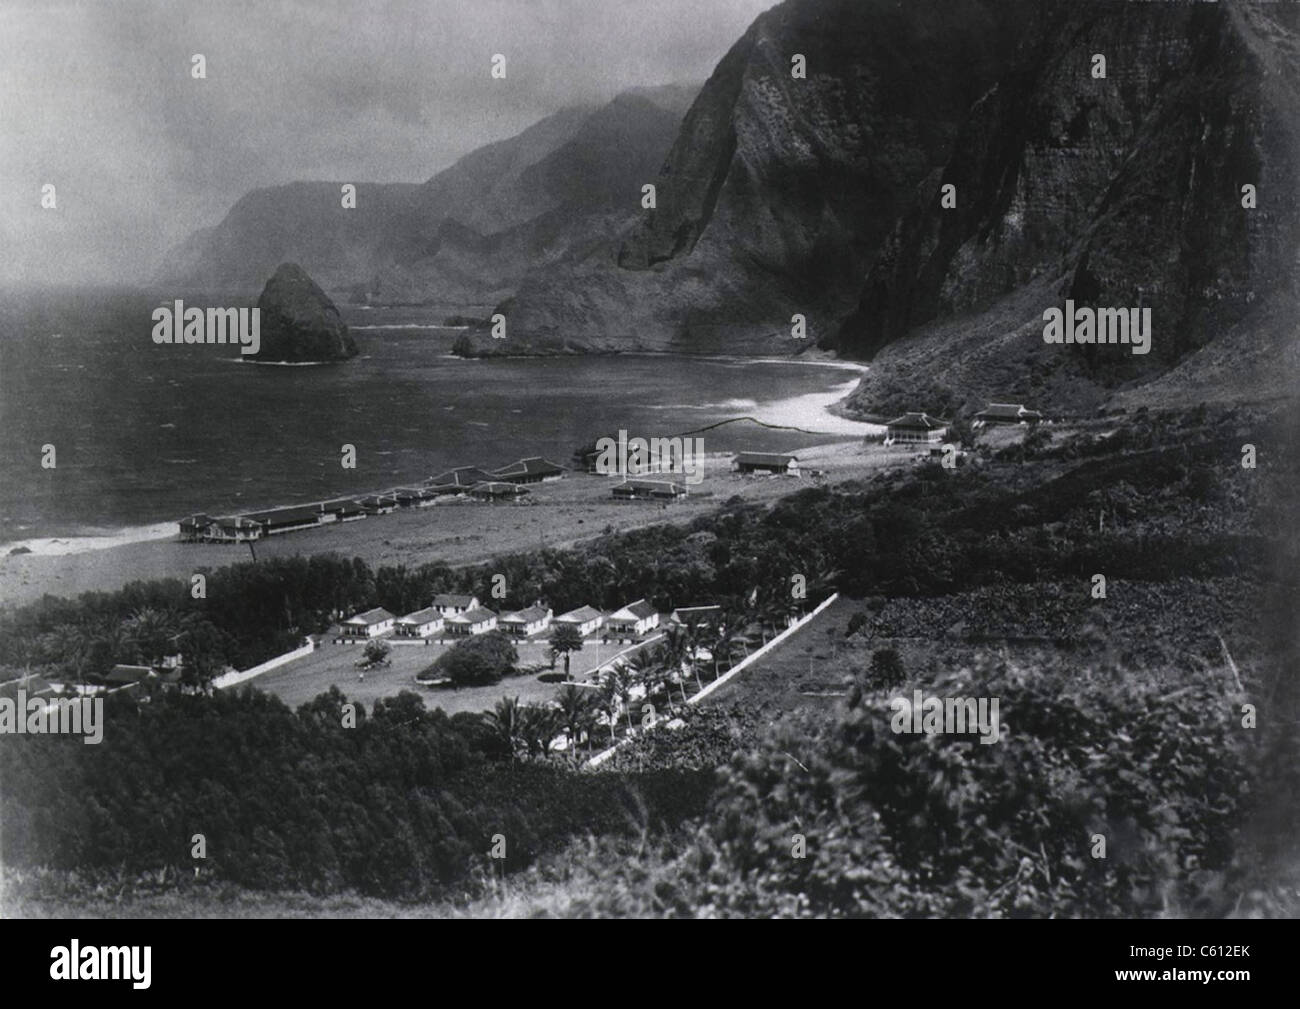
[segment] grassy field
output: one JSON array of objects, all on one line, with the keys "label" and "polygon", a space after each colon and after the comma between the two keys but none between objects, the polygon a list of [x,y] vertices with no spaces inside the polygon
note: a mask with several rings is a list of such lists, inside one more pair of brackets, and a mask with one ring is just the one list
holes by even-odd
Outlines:
[{"label": "grassy field", "polygon": [[[369,707],[379,698],[392,697],[406,689],[422,695],[428,708],[441,708],[448,714],[490,710],[502,696],[519,697],[521,703],[544,703],[553,699],[561,684],[541,682],[535,674],[510,677],[497,684],[480,687],[432,687],[416,683],[416,677],[452,645],[393,646],[388,666],[365,671],[363,679],[355,664],[361,660],[362,646],[326,644],[311,654],[247,682],[258,689],[274,694],[295,708],[335,686],[351,700]],[[607,663],[627,646],[612,643],[602,644],[598,638],[587,640],[580,652],[572,653],[570,671],[574,680],[586,680],[600,664]],[[520,668],[542,665],[550,672],[549,649],[545,637],[517,643]],[[557,671],[564,669],[560,660]]]}]

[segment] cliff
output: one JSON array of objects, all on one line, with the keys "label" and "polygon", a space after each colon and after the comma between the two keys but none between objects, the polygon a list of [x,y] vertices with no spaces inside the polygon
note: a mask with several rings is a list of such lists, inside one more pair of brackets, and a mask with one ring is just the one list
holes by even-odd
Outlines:
[{"label": "cliff", "polygon": [[[1198,353],[1215,339],[1231,337],[1239,345],[1258,323],[1260,344],[1279,336],[1267,301],[1294,295],[1300,221],[1297,46],[1300,11],[1294,5],[1091,2],[1050,6],[1015,63],[975,104],[948,162],[920,185],[867,273],[858,306],[826,344],[849,356],[874,360],[876,371],[850,403],[859,410],[887,412],[900,403],[891,376],[919,372],[934,386],[963,390],[970,405],[987,396],[1026,398],[1048,405],[1084,408],[1120,388],[1150,380],[1184,362],[1185,394],[1203,397],[1227,376],[1198,382],[1195,365],[1221,356]],[[1042,312],[1069,299],[1092,306],[1152,308],[1152,352],[1136,357],[1127,346],[1050,346],[1042,343]],[[941,208],[940,186],[956,186],[957,208]],[[1106,56],[1106,79],[1091,76],[1093,54]],[[1257,208],[1242,207],[1245,183],[1257,188]]]}]

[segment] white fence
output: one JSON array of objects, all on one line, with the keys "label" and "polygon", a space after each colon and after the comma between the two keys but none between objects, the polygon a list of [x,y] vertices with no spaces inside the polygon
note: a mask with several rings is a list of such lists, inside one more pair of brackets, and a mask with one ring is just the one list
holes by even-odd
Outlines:
[{"label": "white fence", "polygon": [[231,671],[214,678],[212,686],[216,689],[224,689],[244,682],[287,663],[312,653],[317,645],[310,638],[306,644],[290,652],[284,653],[256,666],[244,671]]},{"label": "white fence", "polygon": [[[834,593],[809,613],[794,622],[770,641],[756,650],[734,666],[725,674],[688,699],[687,704],[694,704],[706,698],[752,664],[783,643],[834,602],[838,597],[838,593]],[[590,768],[599,766],[611,757],[622,746],[635,737],[633,733],[622,738],[612,746],[590,758],[585,766]]]}]

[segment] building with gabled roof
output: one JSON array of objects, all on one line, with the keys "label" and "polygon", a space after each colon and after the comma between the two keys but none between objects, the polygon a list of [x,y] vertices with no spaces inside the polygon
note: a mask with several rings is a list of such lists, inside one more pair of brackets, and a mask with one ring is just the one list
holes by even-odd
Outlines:
[{"label": "building with gabled roof", "polygon": [[476,499],[491,501],[506,500],[513,500],[530,493],[527,488],[505,481],[488,481],[473,485],[467,492]]},{"label": "building with gabled roof", "polygon": [[321,512],[318,505],[309,505],[280,508],[244,514],[244,519],[260,524],[266,537],[313,527],[321,524]]},{"label": "building with gabled roof", "polygon": [[777,453],[739,452],[733,460],[733,466],[736,471],[742,473],[763,473],[775,475],[801,475],[797,456]]},{"label": "building with gabled roof", "polygon": [[452,616],[479,608],[480,604],[476,596],[457,594],[439,594],[434,597],[431,606],[444,616]]},{"label": "building with gabled roof", "polygon": [[444,630],[444,618],[441,612],[436,608],[431,606],[409,614],[397,619],[394,624],[396,632],[399,636],[411,638],[427,638]]},{"label": "building with gabled roof", "polygon": [[610,615],[606,620],[606,629],[615,636],[638,637],[659,625],[660,614],[644,599],[639,599]]},{"label": "building with gabled roof", "polygon": [[209,526],[205,538],[216,542],[248,542],[261,539],[263,535],[263,528],[261,524],[240,516],[216,518]]},{"label": "building with gabled roof", "polygon": [[975,415],[971,426],[976,429],[985,426],[1035,424],[1043,420],[1041,412],[1028,409],[1021,404],[990,403],[986,408]]},{"label": "building with gabled roof", "polygon": [[498,628],[514,636],[526,637],[543,632],[552,624],[553,611],[538,604],[529,607],[503,615],[498,622]]},{"label": "building with gabled roof", "polygon": [[355,521],[367,517],[367,511],[359,502],[353,499],[338,499],[321,503],[320,508],[323,523],[333,521],[342,522]]},{"label": "building with gabled roof", "polygon": [[496,629],[498,622],[497,614],[487,608],[476,608],[445,618],[445,630],[447,634],[458,636],[471,636],[480,634]]},{"label": "building with gabled roof", "polygon": [[683,485],[667,481],[628,480],[612,488],[612,497],[622,500],[651,500],[672,501],[687,497],[687,490]]},{"label": "building with gabled roof", "polygon": [[517,484],[528,484],[559,480],[564,476],[566,468],[541,457],[528,457],[494,471],[494,476],[499,480]]},{"label": "building with gabled roof", "polygon": [[395,618],[393,614],[382,608],[374,608],[349,618],[340,624],[341,632],[345,637],[362,638],[367,639],[376,637],[393,630]]},{"label": "building with gabled roof", "polygon": [[188,542],[194,542],[206,538],[208,530],[214,521],[212,517],[202,513],[198,513],[181,520],[178,522],[181,539]]},{"label": "building with gabled roof", "polygon": [[396,510],[398,503],[394,496],[386,494],[375,494],[365,496],[359,499],[358,503],[370,514],[387,514]]},{"label": "building with gabled roof", "polygon": [[582,637],[586,637],[599,629],[604,622],[604,615],[598,610],[588,605],[585,605],[554,618],[554,623],[558,625],[565,625],[574,627]]},{"label": "building with gabled roof", "polygon": [[670,616],[670,621],[678,626],[687,627],[698,627],[702,626],[715,627],[721,622],[723,614],[721,606],[716,604],[690,607],[680,607],[673,610]]},{"label": "building with gabled roof", "polygon": [[103,676],[104,683],[110,687],[120,687],[142,682],[155,675],[152,667],[138,665],[118,664],[113,666],[109,672]]},{"label": "building with gabled roof", "polygon": [[466,491],[475,484],[494,481],[494,475],[477,467],[459,467],[434,476],[424,482],[427,487],[443,489],[447,492],[457,492]]},{"label": "building with gabled roof", "polygon": [[948,425],[944,422],[934,418],[923,412],[910,412],[888,422],[884,446],[896,444],[933,444],[941,442],[948,433]]}]

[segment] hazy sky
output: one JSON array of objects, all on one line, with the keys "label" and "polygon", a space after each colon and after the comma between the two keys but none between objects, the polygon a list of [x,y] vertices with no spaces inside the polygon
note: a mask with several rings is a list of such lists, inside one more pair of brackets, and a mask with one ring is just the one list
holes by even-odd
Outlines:
[{"label": "hazy sky", "polygon": [[[485,142],[509,136],[563,106],[607,98],[629,86],[705,80],[726,50],[773,0],[417,0],[403,2],[161,0],[145,3],[0,0],[0,282],[69,282],[143,279],[170,247],[197,227],[212,224],[248,189],[302,179],[349,181],[422,181]],[[490,78],[490,58],[497,52],[508,57],[505,81]],[[41,186],[56,185],[57,210],[41,209]],[[191,78],[191,55],[206,56],[207,80]]]}]

